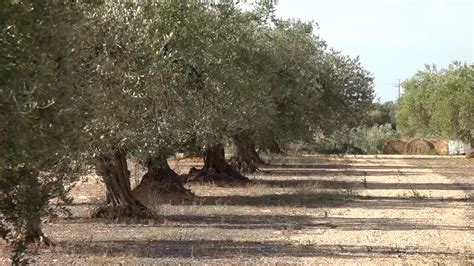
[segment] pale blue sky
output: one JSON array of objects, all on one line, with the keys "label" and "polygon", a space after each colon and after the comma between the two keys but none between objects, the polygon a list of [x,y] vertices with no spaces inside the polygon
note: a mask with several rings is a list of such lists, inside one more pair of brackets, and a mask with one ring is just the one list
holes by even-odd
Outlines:
[{"label": "pale blue sky", "polygon": [[397,79],[407,79],[418,70],[423,69],[425,64],[435,64],[439,67],[445,67],[454,60],[473,62],[474,56],[474,0],[348,0],[279,0],[277,7],[277,16],[287,18],[299,18],[303,20],[312,20],[320,25],[315,34],[319,35],[333,48],[353,57],[359,56],[364,67],[374,74],[376,97],[380,98],[382,102],[397,99],[397,90],[393,85]]}]

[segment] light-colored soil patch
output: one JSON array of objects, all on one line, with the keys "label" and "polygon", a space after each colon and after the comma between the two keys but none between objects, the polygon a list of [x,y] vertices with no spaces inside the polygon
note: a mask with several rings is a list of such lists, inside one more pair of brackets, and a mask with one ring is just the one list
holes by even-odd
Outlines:
[{"label": "light-colored soil patch", "polygon": [[[91,174],[87,182],[79,184],[73,191],[74,203],[71,207],[73,217],[46,224],[43,229],[57,244],[52,250],[40,250],[35,260],[40,263],[68,264],[116,264],[205,263],[216,264],[265,263],[274,264],[280,262],[302,264],[328,263],[333,264],[391,264],[395,263],[420,264],[472,264],[474,250],[472,221],[474,161],[456,157],[409,156],[358,156],[338,157],[300,156],[272,158],[271,165],[261,168],[262,172],[250,176],[257,183],[243,187],[221,187],[195,184],[191,188],[197,196],[195,202],[182,205],[158,204],[150,207],[161,219],[143,221],[139,224],[115,224],[108,221],[87,219],[90,213],[104,198],[103,185]],[[197,162],[180,161],[172,165],[180,172],[185,172]],[[139,173],[135,180],[139,181]]]}]

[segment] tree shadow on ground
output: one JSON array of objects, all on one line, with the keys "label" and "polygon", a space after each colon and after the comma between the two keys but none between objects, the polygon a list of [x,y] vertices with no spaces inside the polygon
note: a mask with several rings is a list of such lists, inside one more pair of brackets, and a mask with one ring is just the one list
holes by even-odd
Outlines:
[{"label": "tree shadow on ground", "polygon": [[342,163],[338,164],[304,164],[293,163],[289,164],[269,164],[263,165],[262,169],[271,168],[295,169],[301,169],[299,168],[308,169],[355,169],[359,168],[364,169],[392,169],[396,170],[403,169],[420,169],[420,166],[404,165],[399,166],[389,165],[354,165]]},{"label": "tree shadow on ground", "polygon": [[[181,205],[224,206],[239,206],[262,207],[293,207],[316,208],[355,208],[378,209],[411,209],[434,208],[458,208],[453,203],[473,203],[474,199],[470,197],[460,198],[429,198],[412,196],[402,197],[366,196],[361,196],[353,193],[351,187],[345,190],[333,191],[326,191],[306,193],[270,194],[252,196],[248,195],[244,196],[235,195],[223,196],[212,196],[196,197],[195,202],[186,202]],[[72,208],[83,207],[94,208],[97,204],[81,203],[74,203],[63,206]]]},{"label": "tree shadow on ground", "polygon": [[[236,230],[262,230],[266,229],[283,230],[332,229],[347,231],[376,230],[389,231],[394,230],[398,231],[403,230],[441,230],[470,231],[474,229],[472,226],[458,226],[439,224],[431,224],[422,219],[388,218],[360,218],[321,216],[299,215],[279,215],[257,214],[236,215],[230,214],[216,214],[204,215],[183,214],[179,215],[169,215],[159,216],[158,224],[150,225],[148,220],[143,221],[143,225],[149,227],[159,227],[168,228],[172,227],[183,228],[212,228]],[[81,217],[70,217],[58,219],[55,223],[68,224],[80,224],[96,222],[111,223],[104,219],[93,219]],[[136,227],[136,223],[140,224],[140,221],[135,221],[133,225],[121,224],[122,229],[129,226],[132,231]]]},{"label": "tree shadow on ground", "polygon": [[345,189],[349,188],[366,189],[370,189],[391,190],[395,189],[416,190],[459,190],[463,187],[469,187],[473,185],[466,183],[393,183],[371,182],[364,183],[363,181],[357,182],[322,180],[310,180],[298,179],[300,180],[288,179],[279,180],[273,179],[258,179],[257,183],[275,187],[286,188],[309,187],[324,189]]},{"label": "tree shadow on ground", "polygon": [[401,160],[405,160],[414,161],[418,160],[423,161],[443,161],[450,160],[454,161],[462,159],[464,159],[464,155],[454,155],[457,157],[450,157],[453,155],[448,156],[438,155],[430,155],[426,156],[420,155],[419,156],[415,156],[409,157],[410,156],[404,157],[405,156],[397,157],[379,157],[379,159]]},{"label": "tree shadow on ground", "polygon": [[412,164],[416,167],[423,168],[428,168],[437,174],[446,177],[454,182],[459,184],[459,189],[464,190],[469,193],[474,189],[474,183],[472,183],[472,179],[474,176],[474,162],[464,158],[460,159],[451,159],[440,161],[423,161],[413,160],[408,162]]},{"label": "tree shadow on ground", "polygon": [[420,219],[386,218],[358,218],[336,217],[317,217],[306,215],[217,215],[210,216],[205,215],[169,215],[162,218],[169,223],[177,223],[181,226],[212,228],[229,229],[253,229],[257,230],[262,229],[289,230],[328,228],[347,231],[372,230],[381,230],[385,231],[394,230],[444,230],[467,231],[473,230],[474,227],[431,224],[426,223],[426,220]]},{"label": "tree shadow on ground", "polygon": [[59,244],[62,248],[62,252],[82,255],[111,256],[129,256],[145,258],[178,258],[203,259],[259,258],[266,257],[272,258],[285,257],[323,257],[327,258],[331,257],[336,258],[379,257],[389,257],[403,255],[433,256],[462,257],[473,256],[469,253],[465,254],[461,253],[451,252],[426,251],[410,248],[379,246],[337,245],[318,245],[309,243],[306,245],[293,245],[275,241],[237,241],[205,240],[169,240],[135,241],[95,241],[91,243],[78,243],[64,242]]},{"label": "tree shadow on ground", "polygon": [[379,171],[375,170],[363,170],[339,169],[333,168],[335,169],[301,168],[290,168],[281,167],[277,168],[262,168],[262,172],[258,175],[265,176],[359,176],[363,177],[376,176],[414,176],[419,175],[424,173],[416,172],[411,172],[396,170],[398,171],[391,170],[387,171],[382,169],[381,167]]},{"label": "tree shadow on ground", "polygon": [[252,206],[267,207],[294,207],[317,208],[339,208],[337,207],[352,208],[383,209],[389,209],[393,208],[406,209],[437,208],[445,208],[453,206],[445,206],[448,204],[458,202],[472,202],[471,198],[434,198],[412,197],[387,197],[361,196],[347,192],[328,192],[301,193],[287,194],[274,194],[250,196],[209,196],[200,198],[199,204],[204,205]]}]

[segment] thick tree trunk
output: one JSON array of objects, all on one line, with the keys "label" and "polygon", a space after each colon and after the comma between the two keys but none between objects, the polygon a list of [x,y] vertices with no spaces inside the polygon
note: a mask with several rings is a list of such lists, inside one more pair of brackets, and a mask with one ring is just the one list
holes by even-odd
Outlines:
[{"label": "thick tree trunk", "polygon": [[143,177],[141,183],[151,182],[160,183],[162,188],[169,191],[185,192],[190,191],[183,186],[183,178],[174,171],[170,167],[166,158],[164,157],[159,157],[148,160],[147,165],[147,173]]},{"label": "thick tree trunk", "polygon": [[23,231],[25,243],[40,243],[47,246],[53,245],[50,239],[46,237],[42,231],[41,226],[41,220],[39,217],[35,216],[36,217],[32,217],[27,221],[24,232]]},{"label": "thick tree trunk", "polygon": [[230,165],[225,161],[224,147],[221,143],[217,145],[206,148],[204,155],[204,167],[200,170],[193,168],[191,169],[186,182],[197,182],[195,181],[204,182],[232,183],[236,182],[245,183],[250,182],[248,178],[242,175]]},{"label": "thick tree trunk", "polygon": [[147,172],[143,177],[139,185],[134,189],[133,194],[142,202],[148,206],[153,206],[157,198],[162,202],[181,203],[184,201],[193,199],[194,195],[189,189],[185,188],[183,184],[184,178],[171,169],[167,161],[166,157],[160,157],[156,158],[150,159],[147,162]]},{"label": "thick tree trunk", "polygon": [[20,198],[26,199],[25,206],[23,206],[24,215],[23,218],[23,225],[19,232],[18,237],[27,244],[32,243],[39,243],[49,246],[53,243],[43,234],[41,227],[41,219],[40,214],[48,203],[43,199],[44,197],[41,190],[41,186],[38,179],[39,177],[39,173],[34,171],[27,171],[23,174],[22,174],[25,179],[25,186],[24,195]]},{"label": "thick tree trunk", "polygon": [[263,160],[260,157],[256,150],[255,142],[252,138],[251,134],[241,130],[240,129],[233,137],[234,144],[236,148],[237,153],[230,161],[232,166],[236,169],[242,173],[252,173],[258,170],[257,164],[264,164]]},{"label": "thick tree trunk", "polygon": [[115,152],[112,156],[102,156],[97,166],[97,172],[102,178],[106,186],[107,192],[107,203],[96,211],[93,215],[93,217],[101,217],[111,219],[134,218],[147,218],[152,216],[146,207],[142,204],[132,195],[130,183],[130,173],[127,164],[125,151],[121,150]]}]

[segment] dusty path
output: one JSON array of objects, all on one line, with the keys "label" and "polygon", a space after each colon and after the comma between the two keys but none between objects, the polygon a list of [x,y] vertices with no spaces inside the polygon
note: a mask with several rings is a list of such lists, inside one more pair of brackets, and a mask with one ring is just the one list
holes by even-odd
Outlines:
[{"label": "dusty path", "polygon": [[472,264],[474,251],[472,219],[474,160],[441,158],[350,157],[329,159],[315,155],[295,158],[277,158],[260,175],[252,176],[259,184],[248,187],[225,188],[206,185],[195,185],[191,187],[200,198],[193,204],[175,206],[161,204],[153,208],[165,222],[146,221],[141,225],[120,225],[84,218],[103,195],[102,187],[92,180],[78,187],[74,194],[77,200],[72,210],[76,217],[46,225],[45,230],[58,244],[53,251],[40,251],[37,262],[85,264],[122,263],[126,264],[185,263],[272,263],[276,262],[299,263],[417,263]]}]

